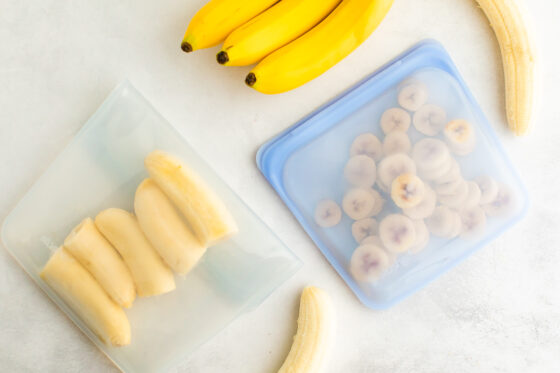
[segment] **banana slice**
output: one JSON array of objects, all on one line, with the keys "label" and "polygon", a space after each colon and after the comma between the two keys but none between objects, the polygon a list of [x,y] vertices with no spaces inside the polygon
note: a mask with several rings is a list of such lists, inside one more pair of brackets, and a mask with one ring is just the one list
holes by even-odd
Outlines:
[{"label": "banana slice", "polygon": [[355,280],[359,282],[372,282],[378,279],[390,266],[390,259],[386,252],[379,246],[367,244],[369,245],[362,245],[355,249],[350,262],[350,271]]},{"label": "banana slice", "polygon": [[383,152],[385,156],[398,153],[409,153],[411,149],[411,142],[408,136],[405,132],[401,131],[394,130],[386,135],[383,144]]},{"label": "banana slice", "polygon": [[344,175],[347,181],[354,186],[363,187],[370,187],[374,185],[376,178],[376,165],[374,160],[365,155],[357,155],[350,158],[344,169]]},{"label": "banana slice", "polygon": [[458,178],[451,181],[443,183],[439,183],[434,186],[436,192],[439,196],[444,195],[452,195],[456,194],[459,188],[463,187],[463,184],[466,184],[465,180],[461,178]]},{"label": "banana slice", "polygon": [[385,248],[392,252],[397,253],[405,252],[415,243],[416,237],[414,225],[411,219],[401,214],[391,214],[384,218],[379,225],[379,235]]},{"label": "banana slice", "polygon": [[413,253],[417,253],[421,251],[428,245],[429,241],[429,232],[427,226],[423,220],[413,220],[415,230],[416,238],[415,242],[409,250],[409,252]]},{"label": "banana slice", "polygon": [[498,194],[498,183],[494,179],[487,175],[483,175],[476,178],[475,181],[479,187],[481,191],[480,204],[482,205],[490,203],[495,199]]},{"label": "banana slice", "polygon": [[412,158],[416,164],[419,170],[434,170],[445,166],[445,162],[447,162],[450,157],[449,149],[443,141],[432,138],[424,138],[415,144],[412,150]]},{"label": "banana slice", "polygon": [[422,178],[428,181],[435,181],[447,174],[453,166],[453,158],[450,156],[446,162],[437,168],[433,169],[423,169],[419,170],[419,173]]},{"label": "banana slice", "polygon": [[238,231],[237,225],[233,217],[221,199],[208,187],[203,179],[192,169],[174,157],[162,151],[157,150],[150,153],[145,159],[145,166],[150,176],[174,204],[187,220],[190,226],[204,246],[213,244],[229,237]]},{"label": "banana slice", "polygon": [[352,157],[358,155],[365,155],[371,158],[376,161],[379,161],[383,156],[383,152],[382,145],[380,141],[374,134],[370,133],[365,133],[356,137],[351,145],[350,150],[350,156]]},{"label": "banana slice", "polygon": [[342,213],[340,208],[338,204],[331,200],[321,200],[318,204],[315,210],[315,221],[320,227],[327,228],[332,227],[336,225],[341,221]]},{"label": "banana slice", "polygon": [[491,203],[482,205],[482,207],[488,216],[497,217],[502,217],[510,214],[514,210],[516,201],[515,202],[515,197],[511,189],[507,186],[503,184],[498,184],[498,192],[496,197]]},{"label": "banana slice", "polygon": [[455,159],[451,158],[451,167],[442,175],[436,179],[432,180],[437,184],[443,184],[458,180],[463,180],[460,167],[458,163]]},{"label": "banana slice", "polygon": [[40,277],[77,313],[80,318],[103,342],[118,346],[129,345],[131,338],[130,323],[124,311],[112,300],[94,277],[71,255],[67,253],[65,249],[61,247],[54,253],[40,273]]},{"label": "banana slice", "polygon": [[343,198],[342,205],[343,210],[351,219],[356,220],[367,218],[374,207],[375,203],[374,199],[372,195],[368,190],[359,188],[353,188],[348,191]]},{"label": "banana slice", "polygon": [[278,373],[292,373],[321,372],[325,367],[328,355],[335,338],[335,313],[333,304],[328,294],[324,291],[316,287],[310,286],[304,289],[301,296],[298,320],[298,328],[289,353]]},{"label": "banana slice", "polygon": [[64,246],[67,251],[77,259],[79,263],[85,267],[99,283],[102,287],[117,304],[127,308],[131,306],[135,298],[135,288],[131,273],[122,259],[110,243],[103,237],[94,224],[92,218],[86,218],[79,225],[74,228],[64,241]]},{"label": "banana slice", "polygon": [[196,236],[191,232],[171,202],[152,179],[145,179],[137,188],[134,200],[134,209],[140,226],[149,241],[168,266],[179,274],[183,275],[187,273],[195,266],[206,251],[206,247],[200,243]]},{"label": "banana slice", "polygon": [[447,115],[444,109],[439,106],[431,104],[426,104],[421,107],[414,113],[413,120],[413,124],[416,129],[421,133],[428,136],[436,136],[445,126],[447,122]]},{"label": "banana slice", "polygon": [[369,245],[373,245],[383,249],[388,257],[389,261],[389,266],[396,262],[396,260],[398,255],[397,254],[390,251],[385,248],[380,238],[376,235],[372,235],[365,238],[360,242],[360,246]]},{"label": "banana slice", "polygon": [[467,182],[462,182],[455,190],[452,194],[438,194],[438,198],[440,203],[447,206],[452,208],[459,209],[463,205],[467,198],[469,194],[469,188]]},{"label": "banana slice", "polygon": [[411,122],[411,118],[410,114],[406,111],[400,108],[390,108],[383,113],[380,120],[380,125],[382,130],[386,135],[393,131],[400,131],[405,132],[409,129]]},{"label": "banana slice", "polygon": [[137,292],[139,296],[151,296],[166,293],[175,289],[175,283],[173,273],[149,242],[142,231],[136,218],[130,212],[115,208],[110,208],[99,213],[95,219],[95,224],[104,237],[111,243],[120,254],[130,271],[136,287]]},{"label": "banana slice", "polygon": [[392,187],[393,180],[399,176],[406,173],[411,174],[416,174],[416,166],[413,160],[405,154],[399,153],[385,157],[379,164],[378,171],[378,177],[381,181],[381,185],[385,187],[388,192],[391,185]]},{"label": "banana slice", "polygon": [[381,248],[383,248],[383,244],[381,240],[378,236],[374,235],[366,237],[362,241],[361,239],[360,245],[372,245],[377,246]]},{"label": "banana slice", "polygon": [[353,223],[351,228],[354,239],[360,244],[366,237],[376,235],[378,232],[378,224],[376,220],[372,218],[363,218],[365,219],[358,220]]},{"label": "banana slice", "polygon": [[421,203],[424,198],[425,192],[425,187],[423,182],[420,178],[413,174],[402,174],[393,181],[391,191],[391,197],[397,206],[403,208],[411,208],[416,206]]},{"label": "banana slice", "polygon": [[367,189],[368,193],[371,195],[374,200],[374,205],[372,209],[369,213],[368,216],[370,217],[378,215],[383,209],[385,202],[385,201],[379,193],[375,190],[370,188],[371,189]]},{"label": "banana slice", "polygon": [[468,121],[460,119],[450,121],[446,126],[445,124],[444,135],[449,146],[453,153],[463,156],[472,152],[476,144],[475,132],[472,125]]},{"label": "banana slice", "polygon": [[412,111],[416,111],[425,104],[428,98],[427,88],[422,83],[415,82],[405,86],[399,91],[398,96],[398,102],[400,106],[407,110]]},{"label": "banana slice", "polygon": [[437,199],[436,193],[434,191],[429,185],[425,184],[425,188],[424,197],[421,202],[417,205],[413,207],[407,208],[403,208],[403,213],[413,220],[417,220],[424,219],[430,216],[434,211],[436,205]]},{"label": "banana slice", "polygon": [[446,238],[450,238],[454,234],[457,227],[457,220],[458,214],[446,206],[437,206],[435,209],[433,214],[424,221],[430,233],[436,236]]},{"label": "banana slice", "polygon": [[467,182],[468,190],[468,195],[467,197],[460,208],[463,209],[469,209],[479,205],[481,196],[481,191],[478,185],[473,181],[469,181]]},{"label": "banana slice", "polygon": [[486,223],[486,216],[483,209],[477,206],[461,211],[460,215],[462,223],[462,227],[461,238],[466,239],[474,239],[481,236],[484,231]]}]

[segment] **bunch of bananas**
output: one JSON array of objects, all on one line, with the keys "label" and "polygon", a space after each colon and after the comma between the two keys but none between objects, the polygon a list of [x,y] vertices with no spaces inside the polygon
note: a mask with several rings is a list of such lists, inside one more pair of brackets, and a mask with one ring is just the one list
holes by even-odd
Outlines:
[{"label": "bunch of bananas", "polygon": [[258,63],[244,79],[247,85],[263,93],[272,94],[284,92],[296,88],[320,75],[348,55],[366,39],[380,23],[391,7],[393,0],[228,0],[210,0],[191,20],[181,44],[183,51],[188,52],[217,45],[223,41],[222,49],[217,55],[217,60],[220,64],[228,66],[240,66]]},{"label": "bunch of bananas", "polygon": [[[181,45],[185,53],[214,46],[223,41],[222,49],[217,55],[218,62],[223,65],[234,66],[257,64],[245,78],[247,85],[263,93],[272,94],[284,92],[295,88],[319,76],[349,54],[365,40],[381,22],[391,7],[394,0],[210,0],[191,20]],[[496,34],[502,52],[505,80],[506,115],[510,129],[518,135],[525,134],[533,120],[536,73],[534,44],[527,32],[523,14],[515,0],[476,0],[488,18]]]}]

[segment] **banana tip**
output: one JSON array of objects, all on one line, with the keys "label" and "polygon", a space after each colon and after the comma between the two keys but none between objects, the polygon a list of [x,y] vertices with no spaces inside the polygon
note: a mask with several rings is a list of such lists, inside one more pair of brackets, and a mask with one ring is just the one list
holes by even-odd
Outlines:
[{"label": "banana tip", "polygon": [[217,61],[218,63],[223,65],[227,63],[229,61],[229,57],[226,51],[221,51],[216,55]]},{"label": "banana tip", "polygon": [[182,42],[181,44],[181,48],[184,52],[188,53],[193,51],[193,49],[190,43],[186,42]]},{"label": "banana tip", "polygon": [[256,83],[257,79],[254,73],[250,72],[246,77],[245,82],[249,87],[254,87],[252,86]]}]

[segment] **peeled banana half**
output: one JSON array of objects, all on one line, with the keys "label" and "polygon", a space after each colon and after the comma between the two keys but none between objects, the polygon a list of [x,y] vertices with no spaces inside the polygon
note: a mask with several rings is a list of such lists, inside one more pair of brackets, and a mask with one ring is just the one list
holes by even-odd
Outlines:
[{"label": "peeled banana half", "polygon": [[495,33],[500,46],[502,56],[505,80],[506,112],[509,128],[517,135],[522,135],[526,133],[533,119],[535,87],[536,80],[535,49],[528,32],[524,18],[516,0],[476,0],[486,15]]},{"label": "peeled banana half", "polygon": [[228,238],[238,230],[235,220],[223,202],[196,172],[178,159],[162,151],[157,150],[150,153],[145,159],[145,166],[151,178],[180,211],[191,227],[202,245],[206,247]]},{"label": "peeled banana half", "polygon": [[91,218],[86,218],[79,225],[74,228],[64,241],[64,247],[71,254],[87,269],[116,303],[127,308],[131,306],[135,298],[136,293],[135,286],[130,271],[120,256],[110,243],[108,242],[98,230]]},{"label": "peeled banana half", "polygon": [[335,336],[335,314],[333,305],[329,295],[321,289],[311,286],[304,289],[301,296],[298,320],[298,328],[290,351],[285,361],[277,373],[318,373],[322,371]]},{"label": "peeled banana half", "polygon": [[150,242],[167,264],[178,274],[185,275],[197,264],[206,251],[206,248],[189,229],[171,202],[152,179],[146,179],[137,188],[134,201],[134,208],[140,227]]},{"label": "peeled banana half", "polygon": [[39,275],[80,317],[99,337],[103,342],[118,346],[130,344],[131,334],[130,323],[124,311],[111,299],[93,276],[71,255],[61,246],[51,257]]},{"label": "peeled banana half", "polygon": [[100,231],[118,251],[131,273],[139,296],[151,296],[169,292],[175,289],[175,282],[173,273],[154,249],[142,231],[138,222],[134,215],[121,209],[115,208],[111,208],[103,211],[98,214],[95,219],[95,224]]},{"label": "peeled banana half", "polygon": [[182,51],[191,52],[195,50],[215,46],[225,39],[227,35],[240,26],[271,6],[275,4],[278,0],[211,0],[197,12],[189,24],[181,44]]}]

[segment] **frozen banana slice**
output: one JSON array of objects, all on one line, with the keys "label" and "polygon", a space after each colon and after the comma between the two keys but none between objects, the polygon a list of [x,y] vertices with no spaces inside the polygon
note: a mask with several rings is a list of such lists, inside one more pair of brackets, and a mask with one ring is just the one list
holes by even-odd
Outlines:
[{"label": "frozen banana slice", "polygon": [[410,139],[406,132],[394,130],[386,135],[383,144],[383,152],[385,156],[398,153],[409,153],[412,147]]},{"label": "frozen banana slice", "polygon": [[386,187],[388,192],[390,187],[391,188],[393,181],[400,175],[407,173],[416,174],[416,166],[414,161],[407,155],[402,153],[398,153],[385,157],[380,163],[378,169],[378,176],[382,187]]},{"label": "frozen banana slice", "polygon": [[380,278],[383,273],[387,271],[391,264],[391,261],[387,253],[379,246],[368,244],[364,244],[357,247],[351,257],[350,266],[350,271],[355,280],[361,282],[372,282]]},{"label": "frozen banana slice", "polygon": [[460,119],[455,119],[446,124],[444,131],[445,138],[449,146],[453,153],[463,156],[471,153],[476,145],[476,139],[474,129],[472,125],[468,121]]},{"label": "frozen banana slice", "polygon": [[359,188],[353,188],[348,191],[343,197],[342,206],[343,211],[353,220],[360,220],[365,218],[369,216],[370,212],[374,209],[376,202],[372,193],[368,192],[368,190]]},{"label": "frozen banana slice", "polygon": [[447,161],[449,160],[450,156],[449,150],[446,144],[441,140],[433,138],[425,138],[418,141],[414,146],[412,150],[412,157],[420,171],[432,171],[441,167],[445,167]]},{"label": "frozen banana slice", "polygon": [[405,132],[409,129],[411,121],[411,117],[408,112],[400,108],[390,108],[383,113],[380,119],[380,125],[384,133],[388,134],[393,131],[401,131]]},{"label": "frozen banana slice", "polygon": [[500,216],[502,217],[512,213],[516,206],[516,201],[514,192],[507,186],[503,184],[498,184],[498,191],[496,196],[491,203],[481,205],[487,215],[491,217]]},{"label": "frozen banana slice", "polygon": [[383,209],[385,202],[385,201],[378,191],[370,188],[367,190],[374,200],[374,205],[372,209],[369,213],[368,216],[370,217],[378,215]]},{"label": "frozen banana slice", "polygon": [[461,211],[460,215],[462,223],[461,238],[466,239],[473,239],[480,238],[484,232],[487,219],[485,213],[481,207],[475,206],[475,207]]},{"label": "frozen banana slice", "polygon": [[365,155],[357,155],[350,158],[344,169],[344,175],[346,180],[352,185],[360,187],[369,187],[373,186],[376,180],[376,165],[373,159]]},{"label": "frozen banana slice", "polygon": [[331,200],[326,199],[319,202],[315,210],[314,218],[316,223],[323,228],[327,228],[332,227],[338,224],[341,220],[342,216],[342,212],[338,204]]},{"label": "frozen banana slice", "polygon": [[379,224],[379,236],[385,248],[394,253],[401,253],[406,251],[413,246],[416,241],[415,227],[411,219],[403,215],[397,214],[392,214],[385,217]]},{"label": "frozen banana slice", "polygon": [[238,229],[236,222],[224,203],[196,172],[178,159],[162,151],[157,150],[150,153],[145,159],[145,166],[150,176],[183,215],[203,245],[211,245],[236,233]]},{"label": "frozen banana slice", "polygon": [[410,218],[415,220],[424,219],[430,216],[433,212],[435,208],[437,200],[436,194],[433,190],[429,185],[425,185],[425,190],[424,197],[421,202],[417,205],[413,207],[409,208],[403,208],[403,213]]},{"label": "frozen banana slice", "polygon": [[95,225],[116,249],[122,257],[129,269],[135,284],[137,292],[139,296],[151,296],[169,292],[175,289],[175,282],[173,273],[149,242],[142,231],[138,222],[134,215],[121,209],[115,208],[111,208],[103,211],[98,214],[95,219]]},{"label": "frozen banana slice", "polygon": [[350,149],[350,156],[352,157],[358,155],[365,155],[371,158],[377,162],[382,158],[383,154],[382,145],[380,141],[374,134],[370,133],[364,133],[357,136],[352,143]]},{"label": "frozen banana slice", "polygon": [[469,209],[479,205],[480,204],[481,192],[480,188],[476,182],[472,181],[468,181],[467,183],[468,187],[468,195],[464,202],[463,202],[462,206],[459,207],[460,210],[465,209]]},{"label": "frozen banana slice", "polygon": [[[460,218],[456,212],[445,206],[437,206],[432,215],[425,220],[426,225],[430,233],[436,236],[444,238],[451,238],[455,235],[460,233],[461,223]],[[459,232],[455,231],[459,228]]]},{"label": "frozen banana slice", "polygon": [[295,336],[289,354],[277,373],[317,373],[322,372],[324,368],[335,337],[335,310],[330,296],[324,290],[311,286],[307,286],[302,292],[299,311],[297,332]]},{"label": "frozen banana slice", "polygon": [[130,323],[125,313],[108,295],[92,275],[71,255],[67,253],[65,249],[61,247],[51,257],[39,275],[78,315],[91,330],[105,343],[109,343],[115,346],[129,345],[131,337]]},{"label": "frozen banana slice", "polygon": [[76,227],[72,231],[66,238],[64,242],[64,246],[93,276],[114,301],[121,306],[127,308],[131,306],[135,298],[135,286],[130,272],[123,260],[112,246],[103,236],[98,230],[91,218],[86,218]]},{"label": "frozen banana slice", "polygon": [[359,243],[367,237],[372,236],[378,233],[378,224],[376,220],[372,218],[365,218],[360,220],[354,221],[351,228],[352,234],[355,240]]},{"label": "frozen banana slice", "polygon": [[153,180],[147,178],[137,188],[134,201],[134,208],[140,226],[148,240],[163,259],[175,272],[182,275],[186,274],[195,266],[206,251],[206,248],[189,229],[171,202]]},{"label": "frozen banana slice", "polygon": [[399,91],[398,96],[398,102],[400,106],[407,110],[412,111],[416,111],[422,107],[426,102],[428,98],[428,93],[426,87],[422,83],[414,82],[405,86]]},{"label": "frozen banana slice", "polygon": [[445,126],[447,118],[447,115],[444,109],[436,105],[431,104],[427,104],[418,109],[414,114],[413,119],[413,123],[415,128],[420,132],[425,135],[430,136],[436,136]]},{"label": "frozen banana slice", "polygon": [[487,175],[481,175],[474,180],[480,188],[481,192],[480,203],[481,205],[491,203],[495,199],[498,194],[499,189],[498,184],[494,179]]},{"label": "frozen banana slice", "polygon": [[415,242],[409,250],[412,253],[417,253],[423,250],[428,244],[430,239],[429,234],[428,228],[423,220],[414,220],[413,223],[415,228],[416,238]]},{"label": "frozen banana slice", "polygon": [[394,179],[391,189],[391,196],[395,204],[403,209],[412,208],[420,204],[423,200],[425,196],[425,184],[420,178],[413,174],[404,173]]}]

